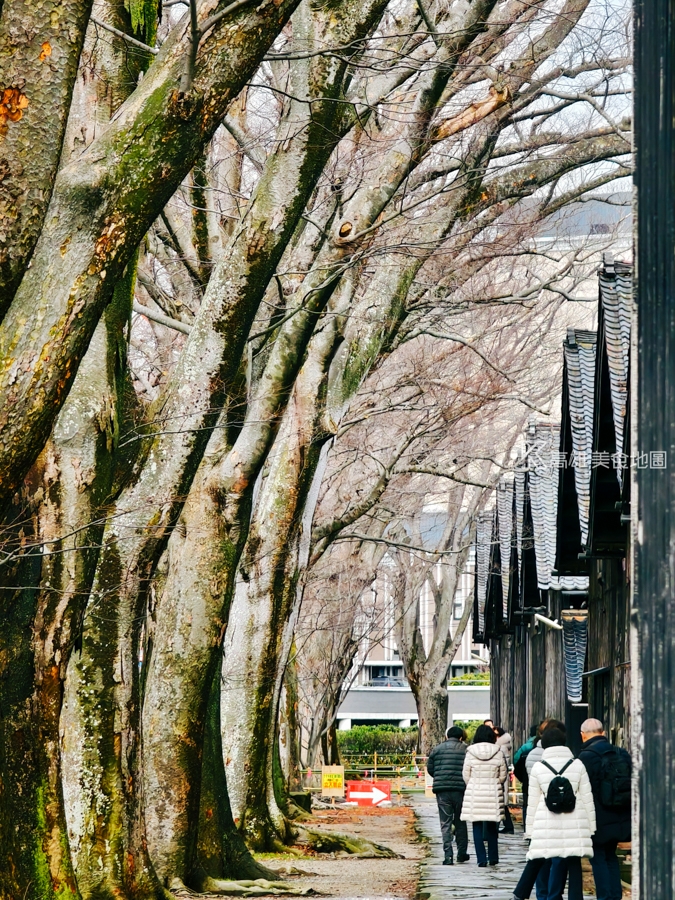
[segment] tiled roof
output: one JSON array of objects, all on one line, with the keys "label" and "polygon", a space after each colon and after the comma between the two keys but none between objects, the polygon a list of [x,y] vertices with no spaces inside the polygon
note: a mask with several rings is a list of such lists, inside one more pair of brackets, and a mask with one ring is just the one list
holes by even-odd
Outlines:
[{"label": "tiled roof", "polygon": [[476,524],[476,565],[475,574],[476,596],[476,607],[479,618],[474,627],[475,633],[483,635],[485,631],[485,606],[487,591],[493,522],[493,511],[478,513]]},{"label": "tiled roof", "polygon": [[558,492],[558,464],[559,426],[546,423],[535,423],[531,422],[528,427],[527,436],[527,454],[538,585],[540,589],[559,588],[566,590],[585,590],[588,586],[588,578],[584,576],[564,576],[559,578],[551,574],[555,566],[556,546],[556,527]]},{"label": "tiled roof", "polygon": [[503,479],[498,485],[496,506],[498,517],[502,588],[503,603],[502,618],[503,622],[508,622],[509,618],[508,600],[509,594],[509,563],[511,556],[511,548],[513,516],[513,482]]},{"label": "tiled roof", "polygon": [[[632,266],[619,262],[613,262],[610,257],[605,256],[603,267],[599,270],[599,286],[604,318],[604,335],[610,378],[610,384],[617,452],[621,453],[624,445],[624,431],[628,390],[628,377],[630,350],[631,311],[633,295],[633,281]],[[617,471],[619,480],[622,472]]]},{"label": "tiled roof", "polygon": [[525,469],[520,465],[515,471],[514,476],[514,484],[516,508],[516,524],[517,544],[519,567],[522,554],[523,520],[524,490],[525,492]]},{"label": "tiled roof", "polygon": [[590,498],[591,456],[593,444],[594,396],[595,366],[597,339],[596,333],[572,328],[568,328],[567,335],[563,345],[565,359],[574,461],[574,475],[579,511],[579,522],[581,533],[581,543],[585,545],[587,541]]}]

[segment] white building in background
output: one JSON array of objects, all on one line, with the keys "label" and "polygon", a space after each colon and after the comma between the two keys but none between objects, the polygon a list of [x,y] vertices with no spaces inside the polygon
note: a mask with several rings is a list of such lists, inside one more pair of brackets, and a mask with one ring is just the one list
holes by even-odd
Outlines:
[{"label": "white building in background", "polygon": [[[359,671],[354,680],[354,686],[380,686],[403,687],[407,684],[396,643],[394,612],[389,572],[385,561],[377,580],[373,587],[373,619],[381,615],[381,625],[363,625],[365,636],[362,643],[363,653],[356,662]],[[472,642],[472,623],[470,620],[451,668],[451,678],[487,668],[489,664],[489,653],[486,646]],[[450,632],[453,636],[460,622],[465,603],[472,602],[474,589],[474,552],[472,547],[468,562],[460,578],[454,601]],[[420,629],[425,649],[428,653],[434,634],[434,600],[429,584],[424,584],[419,602]]]},{"label": "white building in background", "polygon": [[[337,718],[340,729],[349,729],[355,724],[370,724],[389,723],[407,727],[417,722],[416,704],[408,684],[396,644],[394,610],[391,588],[391,564],[383,565],[373,588],[373,604],[370,616],[363,616],[363,654],[355,663],[352,686],[341,705]],[[453,685],[448,686],[449,702],[449,722],[489,717],[489,685]],[[490,663],[487,647],[472,643],[472,623],[470,620],[450,669],[451,678],[486,669]],[[450,633],[454,636],[466,602],[473,602],[474,582],[474,549],[460,578],[454,601]],[[430,647],[434,632],[434,601],[429,585],[424,585],[419,600],[420,629],[426,652]]]}]

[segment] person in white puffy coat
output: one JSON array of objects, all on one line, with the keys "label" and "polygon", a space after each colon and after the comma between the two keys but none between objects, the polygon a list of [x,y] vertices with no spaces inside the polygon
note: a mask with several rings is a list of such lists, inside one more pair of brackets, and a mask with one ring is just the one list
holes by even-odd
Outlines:
[{"label": "person in white puffy coat", "polygon": [[[541,761],[535,764],[530,773],[526,834],[530,839],[530,847],[527,855],[528,863],[514,892],[516,900],[527,900],[540,870],[547,859],[563,858],[568,862],[563,870],[569,877],[568,900],[583,900],[581,858],[593,856],[592,836],[596,829],[596,814],[590,780],[582,762],[574,758],[571,750],[565,746],[566,739],[564,733],[555,727],[545,730],[541,741],[543,749]],[[574,810],[566,813],[554,812],[547,807],[546,798],[550,782],[572,760],[561,776],[569,780],[576,799]]]},{"label": "person in white puffy coat", "polygon": [[[461,819],[472,823],[477,862],[480,867],[498,864],[498,823],[502,820],[504,813],[504,785],[507,775],[506,759],[501,748],[496,742],[496,736],[490,726],[482,725],[477,729],[472,745],[467,749],[463,769],[463,778],[467,785],[462,806]],[[485,840],[487,840],[488,851],[486,856]]]}]

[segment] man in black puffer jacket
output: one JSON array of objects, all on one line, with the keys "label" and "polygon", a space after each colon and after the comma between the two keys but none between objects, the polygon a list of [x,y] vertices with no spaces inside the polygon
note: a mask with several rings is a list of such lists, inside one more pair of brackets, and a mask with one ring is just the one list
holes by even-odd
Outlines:
[{"label": "man in black puffer jacket", "polygon": [[467,748],[466,743],[466,733],[459,726],[453,726],[446,731],[446,741],[440,744],[433,749],[427,761],[427,770],[433,779],[433,790],[437,799],[444,851],[444,865],[453,865],[452,828],[454,821],[459,863],[469,860],[467,825],[460,817],[466,785],[462,773]]},{"label": "man in black puffer jacket", "polygon": [[588,773],[593,793],[596,811],[597,829],[593,839],[594,856],[590,859],[595,882],[597,900],[622,900],[622,890],[619,861],[616,855],[617,843],[631,841],[631,760],[626,750],[614,746],[607,740],[602,722],[597,719],[588,719],[581,724],[581,734],[583,745],[578,757],[584,764]]}]

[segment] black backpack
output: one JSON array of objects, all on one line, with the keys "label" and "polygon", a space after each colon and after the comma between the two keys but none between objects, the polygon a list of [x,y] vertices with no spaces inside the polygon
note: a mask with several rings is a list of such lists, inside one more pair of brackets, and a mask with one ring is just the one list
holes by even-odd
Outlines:
[{"label": "black backpack", "polygon": [[627,753],[623,753],[617,748],[612,745],[611,749],[601,755],[600,798],[602,806],[610,810],[621,811],[631,809],[631,763]]},{"label": "black backpack", "polygon": [[545,800],[546,805],[549,810],[555,813],[569,813],[575,810],[576,802],[576,797],[570,781],[563,774],[566,770],[575,760],[571,758],[559,772],[542,759],[541,761],[550,771],[554,773],[554,777],[549,784]]}]

